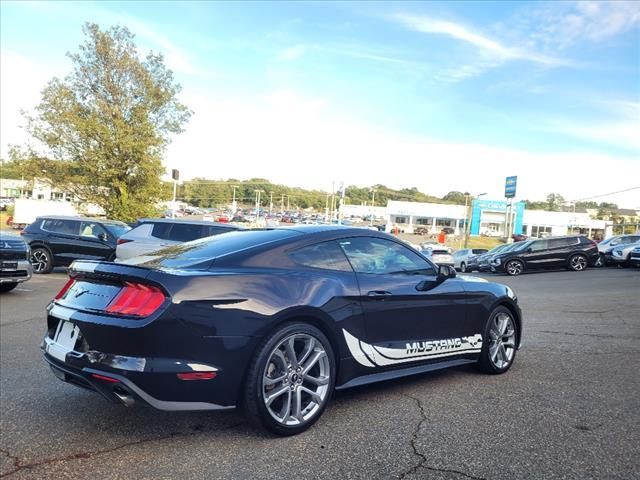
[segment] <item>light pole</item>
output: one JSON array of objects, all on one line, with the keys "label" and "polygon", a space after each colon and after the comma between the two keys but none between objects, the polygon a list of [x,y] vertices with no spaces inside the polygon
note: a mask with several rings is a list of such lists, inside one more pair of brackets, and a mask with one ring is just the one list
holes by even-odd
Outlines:
[{"label": "light pole", "polygon": [[372,188],[371,190],[372,194],[372,200],[370,212],[370,226],[374,225],[373,224],[373,219],[375,203],[375,196],[376,190]]},{"label": "light pole", "polygon": [[257,221],[260,215],[260,197],[263,190],[256,189],[255,191],[256,195],[256,221]]},{"label": "light pole", "polygon": [[[487,194],[486,191],[485,193],[481,193],[475,196],[468,195],[470,194],[465,195],[465,204],[466,210],[464,226],[464,233],[465,239],[464,244],[464,248],[467,248],[470,234],[471,219],[469,217],[469,210],[473,205],[473,200],[479,199],[481,197]],[[469,204],[467,207],[467,199],[469,199]]]},{"label": "light pole", "polygon": [[232,213],[236,214],[235,213],[237,209],[236,198],[236,189],[238,189],[240,187],[236,185],[232,185],[233,192],[232,203]]},{"label": "light pole", "polygon": [[273,205],[273,192],[270,192],[270,200],[269,213],[270,217],[272,215]]}]

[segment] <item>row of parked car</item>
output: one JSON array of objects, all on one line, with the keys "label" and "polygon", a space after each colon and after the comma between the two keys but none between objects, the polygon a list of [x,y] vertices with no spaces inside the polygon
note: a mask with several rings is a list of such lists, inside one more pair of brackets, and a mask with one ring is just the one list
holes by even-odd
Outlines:
[{"label": "row of parked car", "polygon": [[608,265],[640,266],[640,234],[635,235],[621,235],[608,238],[598,244],[584,236],[574,235],[531,239],[500,245],[490,250],[482,249],[462,249],[452,254],[447,248],[441,245],[421,245],[422,251],[436,263],[450,265],[463,272],[501,272],[514,276],[529,270],[568,268],[575,271],[580,271],[592,266],[596,267]]},{"label": "row of parked car", "polygon": [[[117,261],[144,256],[160,249],[182,243],[236,230],[243,227],[220,222],[152,218],[142,219],[132,226],[120,222],[92,218],[53,216],[40,217],[17,235],[3,231],[0,240],[0,292],[8,291],[30,278],[33,273],[43,274],[51,272],[55,266],[68,266],[76,259]],[[462,249],[452,254],[451,249],[435,242],[429,242],[415,247],[436,264],[452,266],[463,272],[501,272],[515,276],[529,270],[557,268],[565,267],[575,271],[583,270],[590,266],[600,266],[613,264],[640,265],[640,234],[611,237],[598,244],[586,237],[577,235],[526,240],[498,246],[490,250],[482,249]]]}]

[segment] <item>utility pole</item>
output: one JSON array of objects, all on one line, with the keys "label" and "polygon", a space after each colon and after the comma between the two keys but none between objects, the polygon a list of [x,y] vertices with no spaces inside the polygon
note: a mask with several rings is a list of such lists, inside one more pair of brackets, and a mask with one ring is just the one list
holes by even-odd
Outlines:
[{"label": "utility pole", "polygon": [[[470,217],[466,223],[465,230],[465,235],[464,248],[467,248],[470,234],[471,221]],[[473,205],[473,201],[478,199],[482,196],[486,195],[486,193],[482,193],[477,195],[474,197],[469,195],[470,199],[469,206],[467,210],[467,217],[469,217],[469,209],[472,209]]]},{"label": "utility pole", "polygon": [[256,219],[257,221],[260,215],[260,200],[261,194],[263,191],[258,189],[256,191],[255,189],[256,197]]},{"label": "utility pole", "polygon": [[269,213],[270,217],[272,215],[273,205],[273,192],[270,192],[270,200]]},{"label": "utility pole", "polygon": [[235,213],[237,209],[236,198],[236,189],[240,188],[238,187],[240,186],[234,185],[232,187],[233,191],[232,206],[232,213],[236,214]]},{"label": "utility pole", "polygon": [[330,195],[328,192],[326,195],[325,214],[325,223],[327,223],[329,219],[329,199]]},{"label": "utility pole", "polygon": [[282,194],[281,199],[281,213],[284,213],[284,200],[285,194]]},{"label": "utility pole", "polygon": [[287,195],[287,210],[289,213],[290,209],[290,197],[291,196]]}]

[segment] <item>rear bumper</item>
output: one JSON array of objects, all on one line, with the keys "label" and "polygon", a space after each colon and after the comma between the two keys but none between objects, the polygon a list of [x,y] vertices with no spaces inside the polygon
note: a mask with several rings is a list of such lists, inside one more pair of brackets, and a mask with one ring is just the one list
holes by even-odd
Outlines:
[{"label": "rear bumper", "polygon": [[19,283],[24,282],[28,280],[32,277],[32,267],[31,263],[27,260],[21,260],[17,262],[17,270],[0,270],[0,283]]},{"label": "rear bumper", "polygon": [[[64,354],[65,361],[59,360],[60,352],[54,351],[56,344],[46,335],[42,347],[44,351],[44,358],[57,378],[73,385],[98,392],[109,401],[129,406],[135,403],[142,403],[160,410],[171,411],[214,410],[233,409],[235,405],[224,405],[201,401],[165,400],[154,396],[143,387],[149,380],[163,383],[169,397],[189,395],[189,391],[201,386],[194,383],[216,382],[216,378],[199,381],[185,381],[177,379],[176,371],[184,372],[185,368],[177,365],[179,361],[172,360],[168,362],[161,359],[144,359],[101,354],[97,352],[86,353],[71,351]],[[163,363],[166,371],[167,365],[174,364],[173,372],[154,370]],[[123,368],[112,368],[118,361]],[[148,372],[138,371],[151,368]],[[147,365],[147,360],[153,365]],[[206,366],[199,365],[201,369]]]}]

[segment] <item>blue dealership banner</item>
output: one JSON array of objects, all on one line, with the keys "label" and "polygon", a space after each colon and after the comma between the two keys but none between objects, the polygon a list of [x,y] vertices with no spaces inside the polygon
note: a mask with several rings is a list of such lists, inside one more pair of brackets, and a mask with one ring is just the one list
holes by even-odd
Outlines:
[{"label": "blue dealership banner", "polygon": [[512,198],[516,196],[517,178],[517,176],[509,176],[511,177],[506,177],[505,188],[505,197],[508,198]]}]

